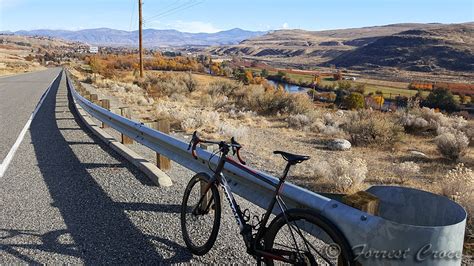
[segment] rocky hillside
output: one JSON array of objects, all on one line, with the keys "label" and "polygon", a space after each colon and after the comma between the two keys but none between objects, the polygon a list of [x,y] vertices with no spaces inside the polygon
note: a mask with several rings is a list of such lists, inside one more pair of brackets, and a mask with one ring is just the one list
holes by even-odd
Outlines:
[{"label": "rocky hillside", "polygon": [[430,72],[438,70],[465,71],[470,72],[474,71],[474,23],[469,24],[453,25],[434,28],[410,30],[405,31],[378,39],[350,52],[342,54],[334,59],[326,63],[327,65],[332,64],[342,67],[363,68],[367,68],[384,66],[389,67],[396,67],[400,69],[416,71]]},{"label": "rocky hillside", "polygon": [[382,26],[348,29],[322,31],[284,30],[275,31],[262,36],[246,40],[237,45],[216,47],[209,50],[213,53],[219,55],[239,55],[251,59],[257,59],[283,65],[297,65],[309,67],[320,65],[325,66],[333,65],[360,69],[380,66],[395,67],[406,70],[429,71],[436,69],[442,69],[458,71],[472,71],[473,23],[459,24],[419,24],[409,23]]}]

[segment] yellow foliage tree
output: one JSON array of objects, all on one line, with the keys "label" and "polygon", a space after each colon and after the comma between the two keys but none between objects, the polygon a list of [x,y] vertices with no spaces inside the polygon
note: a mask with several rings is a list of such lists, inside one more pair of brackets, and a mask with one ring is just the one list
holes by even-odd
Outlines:
[{"label": "yellow foliage tree", "polygon": [[372,97],[374,101],[377,105],[378,106],[380,107],[381,106],[384,104],[384,97],[381,95],[376,95]]}]

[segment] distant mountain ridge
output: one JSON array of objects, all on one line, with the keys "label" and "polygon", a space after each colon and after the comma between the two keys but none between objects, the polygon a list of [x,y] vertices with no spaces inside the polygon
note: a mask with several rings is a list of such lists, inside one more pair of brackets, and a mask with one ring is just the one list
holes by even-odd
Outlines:
[{"label": "distant mountain ridge", "polygon": [[[143,29],[143,38],[144,46],[149,48],[158,47],[183,46],[195,45],[199,46],[228,45],[237,44],[244,40],[266,34],[268,32],[258,31],[249,31],[238,28],[212,33],[192,33],[182,32],[174,30]],[[43,29],[27,31],[23,30],[11,32],[16,35],[29,36],[46,36],[65,40],[82,42],[94,45],[111,46],[128,46],[133,47],[138,46],[138,31],[128,31],[105,28],[98,28],[94,29],[87,29],[75,31],[63,30],[53,30]]]}]

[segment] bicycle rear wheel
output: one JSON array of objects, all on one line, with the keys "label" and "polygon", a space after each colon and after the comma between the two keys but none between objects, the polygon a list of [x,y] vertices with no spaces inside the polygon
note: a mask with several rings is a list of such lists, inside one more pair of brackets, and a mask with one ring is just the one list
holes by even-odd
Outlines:
[{"label": "bicycle rear wheel", "polygon": [[198,173],[189,181],[184,194],[181,209],[181,225],[183,238],[187,247],[193,254],[200,255],[204,255],[211,249],[214,244],[218,234],[220,224],[221,210],[220,199],[218,190],[215,184],[209,185],[210,176],[204,173]]},{"label": "bicycle rear wheel", "polygon": [[293,209],[279,215],[272,221],[264,238],[264,242],[265,250],[276,257],[273,259],[264,259],[267,265],[293,264],[302,265],[354,265],[352,252],[347,241],[340,231],[329,220],[322,216],[309,210]]}]

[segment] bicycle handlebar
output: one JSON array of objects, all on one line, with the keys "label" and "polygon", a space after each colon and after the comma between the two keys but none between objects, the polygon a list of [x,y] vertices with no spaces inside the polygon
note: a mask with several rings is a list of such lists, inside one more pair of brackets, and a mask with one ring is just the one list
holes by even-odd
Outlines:
[{"label": "bicycle handlebar", "polygon": [[199,143],[203,143],[214,144],[219,145],[220,149],[223,146],[227,146],[227,147],[232,149],[233,155],[237,155],[238,160],[241,164],[245,165],[246,163],[242,158],[240,154],[240,150],[242,147],[235,139],[234,137],[231,138],[231,142],[230,144],[223,141],[213,141],[203,140],[198,137],[197,132],[198,131],[194,131],[187,150],[191,150],[192,156],[196,159],[198,159],[196,152],[196,148]]},{"label": "bicycle handlebar", "polygon": [[242,147],[235,139],[233,136],[231,139],[232,148],[233,152],[233,155],[237,155],[237,157],[239,161],[241,164],[245,165],[246,163],[242,158],[240,154],[240,150]]}]

